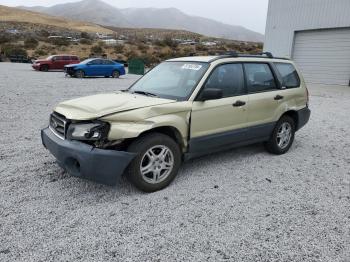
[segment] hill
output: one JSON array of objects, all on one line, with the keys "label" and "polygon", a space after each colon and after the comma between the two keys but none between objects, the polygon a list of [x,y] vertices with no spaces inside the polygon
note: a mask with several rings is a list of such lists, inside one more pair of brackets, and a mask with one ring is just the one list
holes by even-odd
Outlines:
[{"label": "hill", "polygon": [[59,16],[71,19],[76,19],[106,26],[121,27],[144,28],[153,28],[172,29],[185,30],[213,37],[224,38],[234,40],[259,42],[263,42],[263,35],[240,26],[229,25],[210,19],[188,15],[175,8],[137,8],[119,9],[104,2],[99,0],[82,0],[84,1],[56,5],[49,7],[43,7],[39,6],[33,7],[19,7],[23,9],[32,10],[52,15]]},{"label": "hill", "polygon": [[104,27],[85,22],[75,21],[58,17],[55,17],[36,12],[9,7],[0,5],[0,22],[14,22],[19,23],[42,24],[40,25],[59,27],[63,28],[77,31],[81,31],[93,33],[99,32],[100,33],[112,33],[112,31]]}]

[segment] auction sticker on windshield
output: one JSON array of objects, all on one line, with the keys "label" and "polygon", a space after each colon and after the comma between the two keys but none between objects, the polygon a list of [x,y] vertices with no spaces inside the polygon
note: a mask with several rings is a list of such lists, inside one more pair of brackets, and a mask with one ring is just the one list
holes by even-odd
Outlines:
[{"label": "auction sticker on windshield", "polygon": [[184,64],[182,67],[182,69],[191,70],[199,71],[202,67],[202,65],[194,64]]}]

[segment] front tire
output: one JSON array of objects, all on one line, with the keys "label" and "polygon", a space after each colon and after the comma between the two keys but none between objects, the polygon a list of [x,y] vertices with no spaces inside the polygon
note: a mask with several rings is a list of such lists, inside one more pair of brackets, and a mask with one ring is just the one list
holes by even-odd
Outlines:
[{"label": "front tire", "polygon": [[120,73],[116,70],[112,72],[112,77],[115,78],[119,78],[120,77]]},{"label": "front tire", "polygon": [[176,176],[181,164],[181,151],[179,146],[173,139],[166,135],[159,133],[152,133],[140,137],[129,146],[128,151],[138,154],[128,167],[127,178],[139,189],[145,192],[153,192],[158,191],[168,186]]},{"label": "front tire", "polygon": [[84,78],[85,76],[85,74],[83,70],[77,70],[75,74],[76,77],[79,78]]},{"label": "front tire", "polygon": [[289,150],[293,143],[295,136],[295,122],[291,117],[287,116],[282,116],[280,120],[277,123],[271,137],[269,141],[265,143],[265,147],[267,151],[273,154],[280,155],[284,154],[289,151]]},{"label": "front tire", "polygon": [[49,66],[47,65],[43,65],[40,67],[40,71],[47,72],[49,71]]}]

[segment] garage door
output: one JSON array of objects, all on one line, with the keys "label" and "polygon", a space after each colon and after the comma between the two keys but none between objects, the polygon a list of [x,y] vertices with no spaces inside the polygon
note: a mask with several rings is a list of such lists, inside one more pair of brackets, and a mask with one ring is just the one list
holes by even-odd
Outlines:
[{"label": "garage door", "polygon": [[293,51],[293,58],[303,73],[306,82],[310,83],[314,83],[334,85],[349,85],[350,73],[350,28],[346,29],[317,30],[313,31],[301,31],[296,33]]}]

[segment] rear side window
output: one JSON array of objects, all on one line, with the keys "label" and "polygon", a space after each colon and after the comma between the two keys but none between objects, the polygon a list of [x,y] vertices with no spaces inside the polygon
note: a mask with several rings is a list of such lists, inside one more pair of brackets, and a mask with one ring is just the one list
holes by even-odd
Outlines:
[{"label": "rear side window", "polygon": [[72,56],[71,59],[72,60],[76,61],[77,59],[78,61],[78,57],[74,56]]},{"label": "rear side window", "polygon": [[70,57],[69,56],[65,56],[64,55],[63,60],[68,61],[70,61]]},{"label": "rear side window", "polygon": [[217,67],[210,76],[204,88],[204,89],[209,88],[221,89],[223,92],[223,97],[229,97],[242,95],[246,93],[245,89],[243,68],[242,64],[225,64]]},{"label": "rear side window", "polygon": [[300,85],[300,79],[297,72],[295,68],[292,64],[284,63],[275,63],[275,65],[278,71],[282,78],[282,86],[288,88],[292,88],[299,87]]},{"label": "rear side window", "polygon": [[272,72],[269,65],[268,64],[260,63],[248,63],[244,64],[246,76],[248,92],[250,93],[261,92],[277,89],[276,81]]},{"label": "rear side window", "polygon": [[103,60],[103,64],[108,65],[112,65],[115,63],[109,60]]}]

